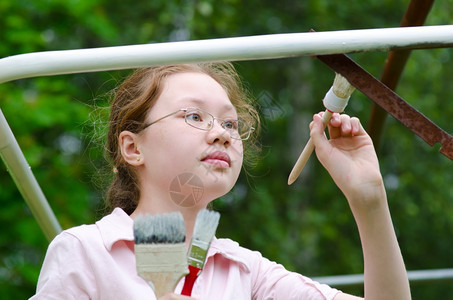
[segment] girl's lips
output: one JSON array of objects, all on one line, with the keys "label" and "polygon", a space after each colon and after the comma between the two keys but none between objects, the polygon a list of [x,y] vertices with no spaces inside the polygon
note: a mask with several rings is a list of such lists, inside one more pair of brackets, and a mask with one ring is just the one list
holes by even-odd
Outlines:
[{"label": "girl's lips", "polygon": [[231,160],[228,154],[224,152],[220,151],[214,151],[203,158],[201,161],[204,162],[214,165],[219,167],[226,168],[230,167],[231,163]]}]

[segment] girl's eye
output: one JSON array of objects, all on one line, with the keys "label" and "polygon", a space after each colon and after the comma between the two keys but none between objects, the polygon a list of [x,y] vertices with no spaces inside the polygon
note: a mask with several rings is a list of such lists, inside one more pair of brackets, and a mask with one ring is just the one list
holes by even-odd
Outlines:
[{"label": "girl's eye", "polygon": [[196,113],[192,113],[187,115],[186,116],[185,118],[191,121],[200,122],[202,121],[202,118],[200,114]]},{"label": "girl's eye", "polygon": [[237,121],[233,120],[228,120],[223,123],[223,127],[226,129],[232,130],[236,130],[238,128]]}]

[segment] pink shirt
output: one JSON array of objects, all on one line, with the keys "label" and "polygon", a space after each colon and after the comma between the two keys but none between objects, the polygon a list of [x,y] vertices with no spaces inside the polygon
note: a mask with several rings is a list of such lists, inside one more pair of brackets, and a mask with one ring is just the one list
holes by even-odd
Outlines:
[{"label": "pink shirt", "polygon": [[[36,295],[30,299],[155,299],[153,291],[145,281],[137,275],[134,251],[133,221],[123,210],[116,208],[111,214],[92,225],[84,225],[72,228],[61,233],[53,240],[48,249],[42,268],[38,282]],[[249,299],[332,299],[339,291],[313,281],[306,277],[286,270],[280,265],[263,258],[259,252],[249,250],[228,239],[213,239],[204,270],[197,280],[193,289],[192,296],[198,299],[232,299],[236,300]],[[184,279],[182,279],[174,292],[180,293]]]}]

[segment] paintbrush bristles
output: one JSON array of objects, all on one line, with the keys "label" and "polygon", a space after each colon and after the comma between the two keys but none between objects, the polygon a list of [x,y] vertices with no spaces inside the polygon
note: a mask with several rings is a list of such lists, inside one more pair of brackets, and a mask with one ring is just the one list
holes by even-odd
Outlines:
[{"label": "paintbrush bristles", "polygon": [[191,242],[188,254],[188,264],[199,269],[203,269],[209,247],[214,236],[219,222],[220,214],[217,212],[211,211],[204,209],[199,212],[196,219],[193,236]]},{"label": "paintbrush bristles", "polygon": [[166,244],[183,243],[185,240],[185,227],[183,218],[180,212],[174,212],[176,213],[171,213],[159,215],[143,215],[139,216],[134,219],[134,236],[136,244],[151,244],[162,243]]},{"label": "paintbrush bristles", "polygon": [[348,80],[338,73],[336,73],[336,75],[334,79],[333,87],[332,89],[336,96],[340,97],[341,98],[349,98],[356,88],[347,81]]},{"label": "paintbrush bristles", "polygon": [[220,216],[221,215],[217,212],[204,209],[198,213],[195,224],[194,229],[193,235],[193,239],[202,240],[200,241],[210,242],[215,233],[219,222]]}]

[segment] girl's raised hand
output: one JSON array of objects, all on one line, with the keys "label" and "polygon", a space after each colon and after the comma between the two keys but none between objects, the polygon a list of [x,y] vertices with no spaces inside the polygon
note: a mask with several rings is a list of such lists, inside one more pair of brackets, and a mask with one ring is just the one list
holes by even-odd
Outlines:
[{"label": "girl's raised hand", "polygon": [[310,125],[311,130],[310,134],[315,146],[316,154],[319,160],[328,171],[335,182],[345,195],[352,206],[367,204],[373,204],[373,201],[378,200],[385,195],[382,178],[376,153],[371,138],[366,132],[357,118],[352,118],[345,114],[334,113],[328,125],[330,139],[326,138],[321,118],[322,112],[313,116],[313,121]]}]

